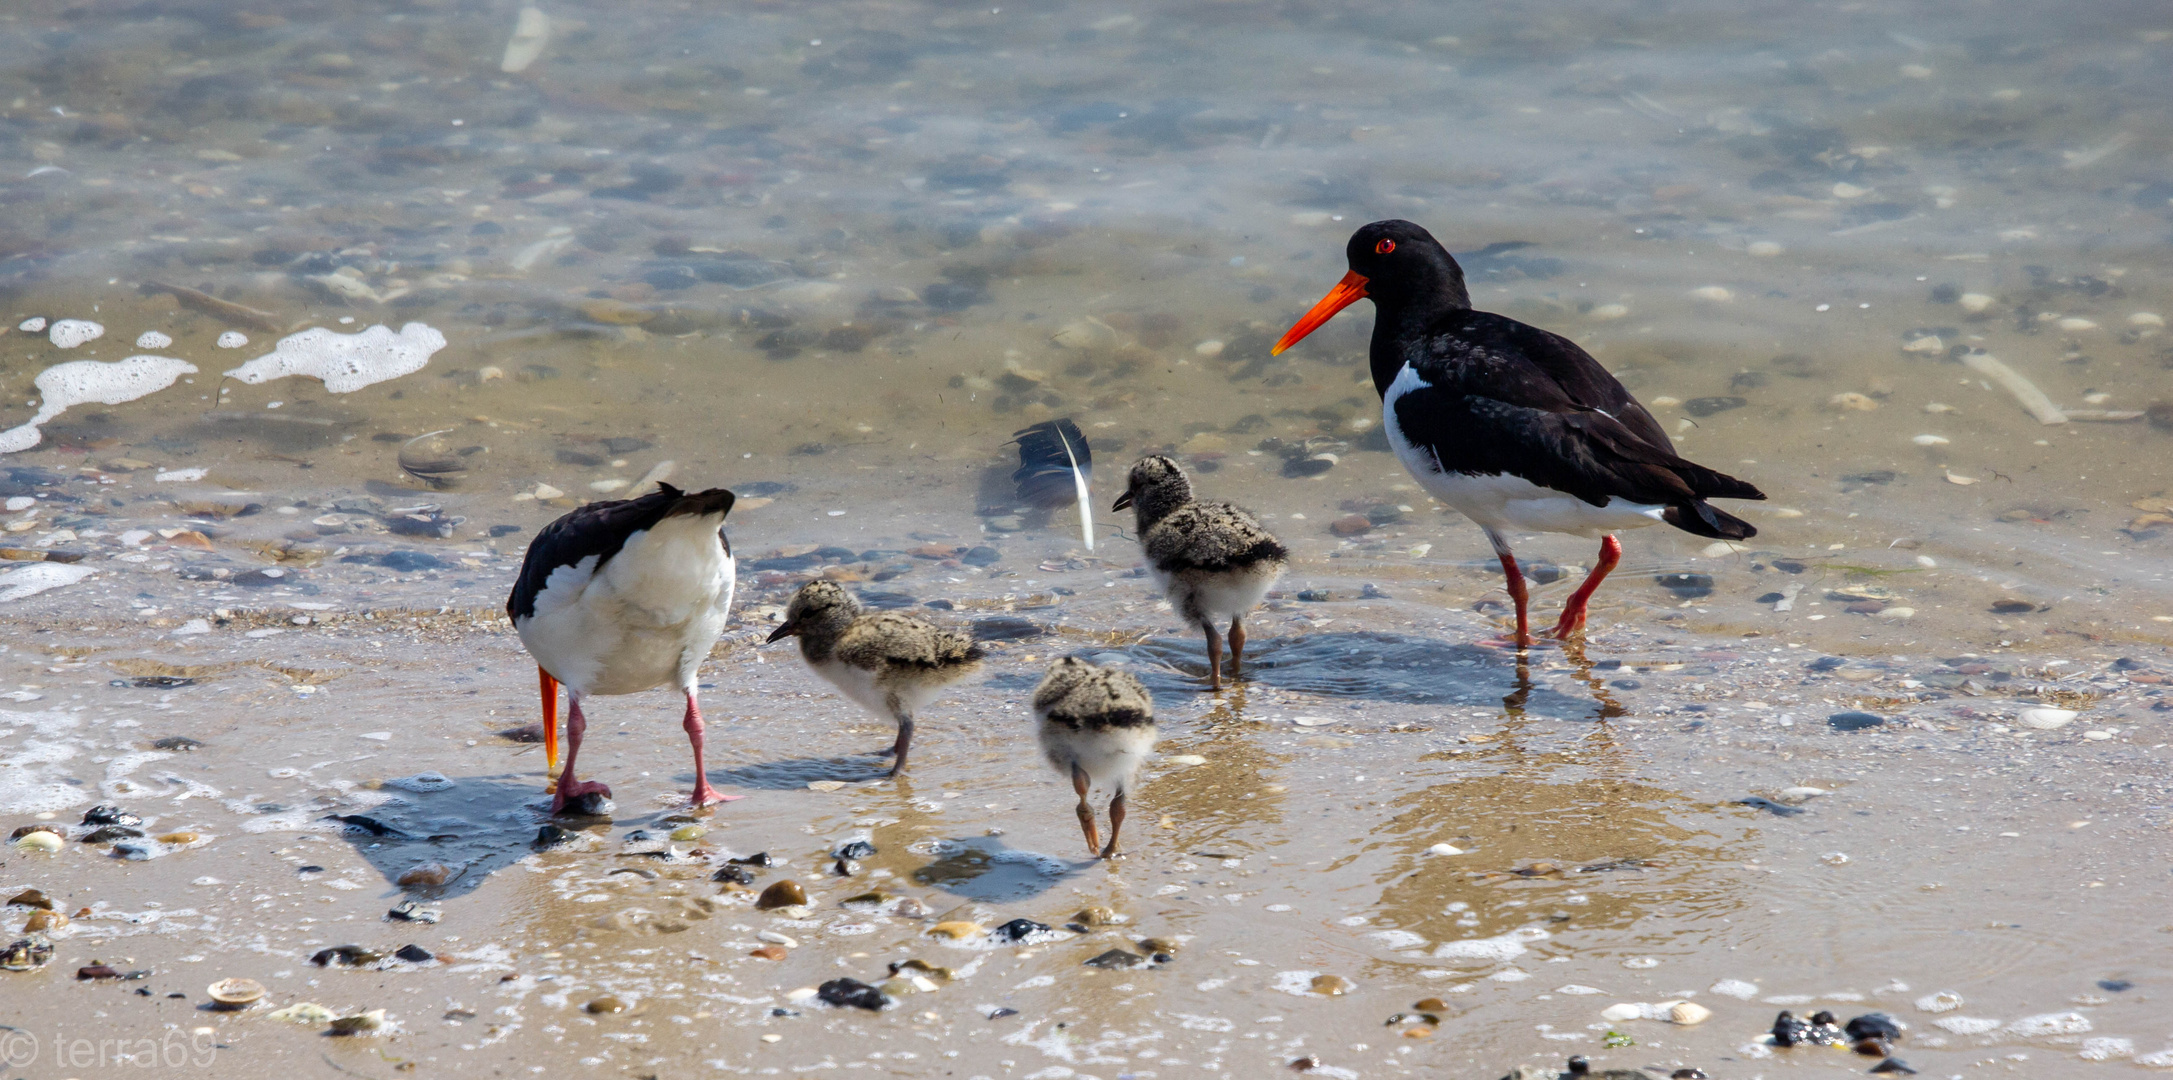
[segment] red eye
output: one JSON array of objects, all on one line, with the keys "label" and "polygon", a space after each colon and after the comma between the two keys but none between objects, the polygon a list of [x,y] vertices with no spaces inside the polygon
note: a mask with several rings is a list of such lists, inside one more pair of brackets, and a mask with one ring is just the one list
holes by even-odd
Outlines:
[{"label": "red eye", "polygon": [[1375,253],[1379,255],[1386,255],[1392,253],[1396,248],[1395,242],[1391,239],[1384,238],[1378,241],[1374,248]]}]

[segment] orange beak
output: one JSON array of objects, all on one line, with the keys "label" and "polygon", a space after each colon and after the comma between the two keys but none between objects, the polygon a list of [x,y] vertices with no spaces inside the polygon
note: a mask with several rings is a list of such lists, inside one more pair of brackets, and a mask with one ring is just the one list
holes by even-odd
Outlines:
[{"label": "orange beak", "polygon": [[1290,328],[1272,348],[1271,355],[1278,355],[1324,324],[1347,306],[1369,295],[1366,290],[1369,280],[1352,270],[1321,300]]}]

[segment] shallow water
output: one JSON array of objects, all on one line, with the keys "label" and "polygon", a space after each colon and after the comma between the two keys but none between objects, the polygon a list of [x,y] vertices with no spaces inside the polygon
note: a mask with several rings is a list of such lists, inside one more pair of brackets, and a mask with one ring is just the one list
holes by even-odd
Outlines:
[{"label": "shallow water", "polygon": [[[1716,1078],[1865,1069],[1847,1052],[1758,1047],[1775,1010],[1891,1011],[1911,1028],[1898,1053],[1926,1075],[2122,1073],[2172,1045],[2165,986],[2173,434],[2140,411],[2173,397],[2166,94],[2173,30],[2159,6],[1457,6],[551,5],[541,54],[503,72],[514,5],[18,5],[0,16],[0,426],[32,418],[38,373],[62,362],[170,355],[199,370],[137,401],[77,404],[5,461],[8,545],[82,560],[14,563],[0,666],[0,807],[11,828],[108,800],[209,841],[138,863],[90,845],[6,858],[0,889],[42,888],[77,918],[44,971],[3,976],[53,1074],[99,1074],[61,1045],[213,1028],[221,1062],[323,1073],[588,1067],[636,1076],[861,1068],[911,1077],[1263,1075],[1311,1053],[1326,1075],[1499,1075],[1520,1061],[1702,1067]],[[1626,381],[1694,457],[1767,490],[1741,551],[1654,529],[1631,535],[1583,650],[1499,651],[1500,579],[1475,528],[1428,502],[1380,445],[1361,305],[1277,359],[1268,343],[1338,277],[1348,231],[1385,215],[1420,221],[1463,257],[1477,303],[1576,338]],[[592,849],[534,853],[542,752],[497,734],[534,719],[533,680],[499,609],[528,537],[579,500],[623,493],[667,464],[675,483],[732,486],[744,604],[707,674],[715,782],[735,795],[681,851],[772,852],[812,896],[807,918],[758,913],[710,881],[711,863],[619,855],[692,782],[664,694],[599,702],[588,760],[619,796]],[[1205,490],[1254,507],[1298,554],[1281,594],[1255,619],[1247,680],[1217,698],[1198,691],[1205,654],[1135,576],[1130,520],[1104,511],[1122,467],[1150,449],[1183,457]],[[988,676],[937,706],[903,782],[878,781],[886,733],[761,639],[793,586],[818,573],[997,640]],[[1154,689],[1164,737],[1114,867],[1086,862],[1064,789],[1025,746],[1026,696],[1049,656],[1127,663]],[[418,323],[447,340],[423,369],[342,394],[311,378],[221,379],[293,331]],[[1055,416],[1076,418],[1097,452],[1097,544],[1085,550],[1073,513],[1016,506],[1011,433]],[[389,1009],[394,1035],[352,1039],[196,1006],[228,974],[263,980],[272,1003]],[[916,956],[959,977],[874,1015],[793,1000],[792,991]],[[311,967],[320,948],[414,942],[448,962],[364,972]],[[1569,572],[1535,590],[1535,617],[1560,605],[1592,552],[1548,536],[1518,547]],[[1700,1027],[1599,1019],[1606,1005],[1690,997],[1717,1014]],[[928,937],[936,920],[1054,925],[1023,947]],[[1973,356],[1994,355],[2076,419],[2045,425]],[[1183,944],[1168,963],[1107,971],[1080,962],[1150,935]],[[825,876],[831,848],[862,835],[880,848],[851,882]],[[28,320],[95,320],[104,335],[66,350]],[[119,987],[68,980],[94,958],[155,974]],[[437,925],[380,921],[405,890],[445,910]],[[1128,918],[1079,936],[1061,927],[1092,904]],[[438,888],[392,884],[433,860],[461,870]],[[797,939],[782,962],[748,956],[763,929]],[[2017,719],[2047,704],[2081,713],[2053,731]],[[875,887],[925,913],[838,903]],[[1285,473],[1297,450],[1337,456],[1324,474]],[[429,769],[454,781],[442,792],[383,786]],[[404,835],[359,834],[324,815],[366,815]],[[1435,996],[1440,1027],[1389,1019]],[[1844,732],[1827,717],[1854,708],[1887,722]],[[1946,989],[1967,1004],[1934,1014],[1912,1003]],[[1353,983],[1339,998],[1307,992],[1316,973]]]}]

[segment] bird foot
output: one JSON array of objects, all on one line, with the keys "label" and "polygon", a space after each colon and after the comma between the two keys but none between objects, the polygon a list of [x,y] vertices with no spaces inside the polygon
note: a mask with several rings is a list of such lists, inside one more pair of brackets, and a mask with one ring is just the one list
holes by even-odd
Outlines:
[{"label": "bird foot", "polygon": [[719,792],[705,782],[695,788],[690,797],[690,805],[697,808],[746,798],[740,795],[727,795]]},{"label": "bird foot", "polygon": [[1476,642],[1480,647],[1518,649],[1527,649],[1539,645],[1539,641],[1529,635],[1524,636],[1521,641],[1515,639],[1515,635],[1500,634]]},{"label": "bird foot", "polygon": [[607,785],[594,781],[576,781],[569,784],[561,782],[553,793],[552,812],[555,815],[564,811],[568,803],[585,795],[598,794],[608,798],[612,795]]},{"label": "bird foot", "polygon": [[1115,849],[1114,845],[1100,849],[1098,854],[1100,859],[1107,861],[1112,861],[1125,858],[1125,853]]}]

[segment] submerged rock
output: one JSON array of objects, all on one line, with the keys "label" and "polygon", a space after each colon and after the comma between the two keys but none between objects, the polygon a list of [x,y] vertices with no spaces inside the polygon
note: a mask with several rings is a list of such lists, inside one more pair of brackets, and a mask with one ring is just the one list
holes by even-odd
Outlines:
[{"label": "submerged rock", "polygon": [[850,1007],[879,1012],[887,1003],[887,998],[875,987],[852,978],[837,978],[821,984],[817,992],[817,997],[824,1002],[835,1007]]}]

